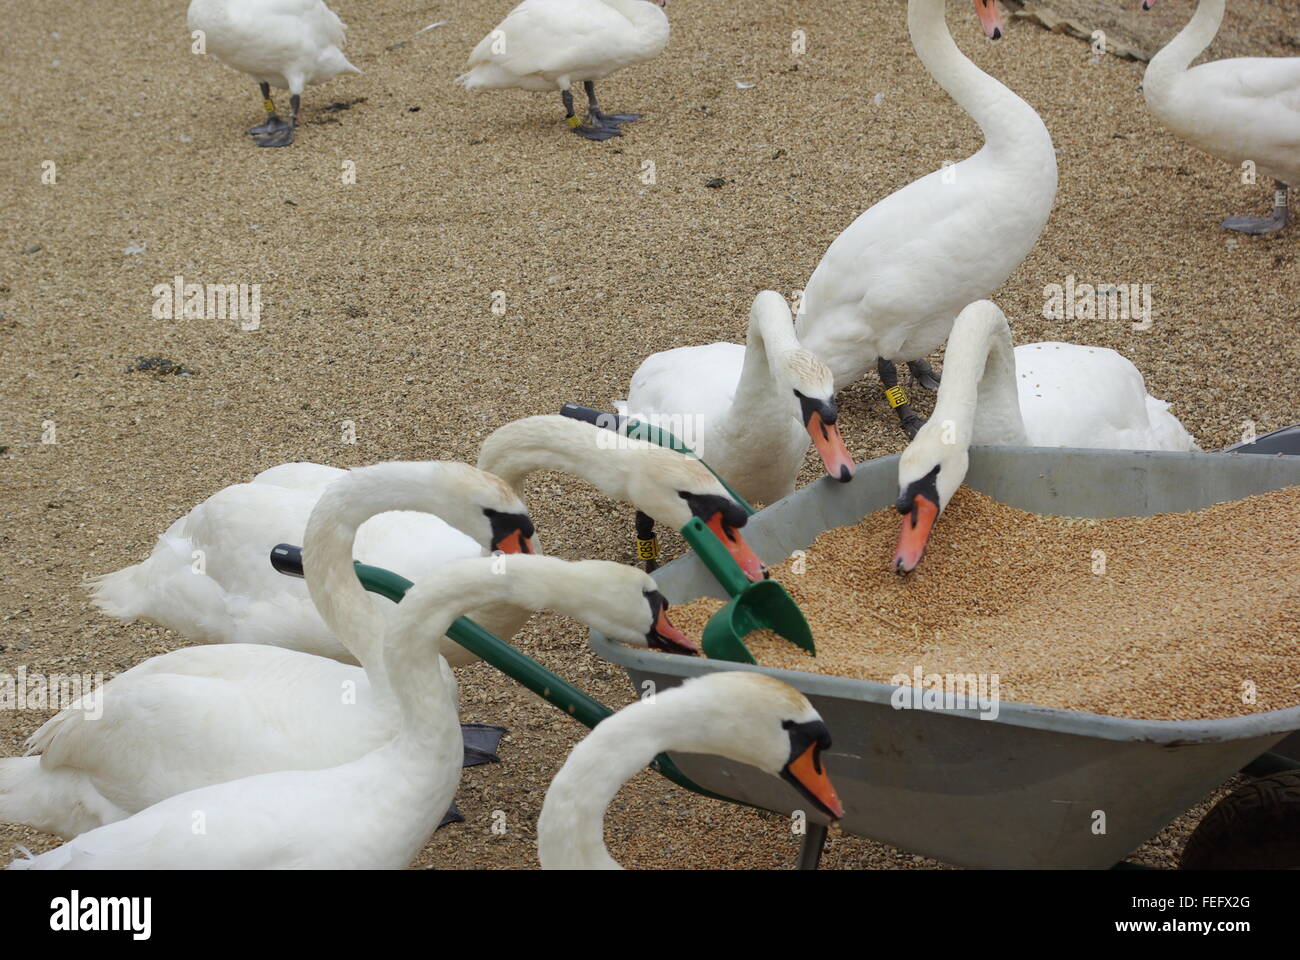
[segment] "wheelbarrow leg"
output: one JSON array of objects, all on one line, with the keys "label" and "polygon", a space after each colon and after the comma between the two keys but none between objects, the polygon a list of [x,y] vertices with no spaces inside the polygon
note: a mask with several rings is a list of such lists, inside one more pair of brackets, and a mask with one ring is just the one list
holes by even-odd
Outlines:
[{"label": "wheelbarrow leg", "polygon": [[797,869],[802,870],[817,870],[827,836],[827,827],[821,824],[809,823],[801,844]]}]

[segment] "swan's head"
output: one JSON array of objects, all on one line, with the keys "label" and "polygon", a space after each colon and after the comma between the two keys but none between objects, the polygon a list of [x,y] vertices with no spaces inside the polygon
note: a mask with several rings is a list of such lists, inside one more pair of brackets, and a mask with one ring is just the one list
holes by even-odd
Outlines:
[{"label": "swan's head", "polygon": [[930,533],[936,521],[964,480],[969,464],[968,446],[954,441],[954,436],[932,418],[922,428],[900,457],[899,466],[899,496],[896,506],[902,517],[902,528],[893,561],[897,573],[909,573],[919,564]]},{"label": "swan's head", "polygon": [[1157,0],[1143,0],[1142,7],[1143,11],[1149,11],[1155,7]]},{"label": "swan's head", "polygon": [[765,566],[740,532],[748,521],[748,514],[701,461],[653,444],[646,444],[631,451],[641,459],[637,467],[628,473],[628,497],[639,509],[657,522],[679,530],[694,518],[699,518],[717,537],[748,578],[753,581],[763,580],[768,574]]},{"label": "swan's head", "polygon": [[449,463],[448,470],[461,472],[463,476],[459,484],[470,516],[461,524],[453,524],[469,531],[478,528],[475,539],[488,545],[490,551],[511,554],[527,554],[533,552],[531,541],[536,531],[524,504],[507,483],[493,474],[459,463]]},{"label": "swan's head", "polygon": [[993,40],[1000,39],[1004,33],[1000,12],[997,7],[997,0],[973,0],[986,37]]},{"label": "swan's head", "polygon": [[777,679],[758,672],[724,671],[703,675],[657,695],[654,708],[666,707],[681,712],[675,727],[681,732],[669,749],[716,754],[752,766],[788,781],[821,812],[836,820],[845,812],[823,763],[822,753],[831,746],[831,734],[819,714],[799,691]]},{"label": "swan's head", "polygon": [[[667,613],[669,605],[651,576],[633,567],[607,561],[562,561],[568,586],[561,596],[552,596],[547,603],[527,604],[534,609],[548,606],[579,619],[612,640],[628,644],[688,655],[698,655],[700,647],[672,624]],[[506,564],[507,573],[516,560]],[[524,561],[535,565],[535,560]]]},{"label": "swan's head", "polygon": [[[846,483],[853,476],[855,464],[842,439],[837,422],[838,413],[834,398],[833,375],[829,367],[810,351],[799,348],[780,352],[772,358],[772,372],[779,384],[792,391],[800,411],[800,418],[819,454],[829,476]],[[757,294],[751,306],[750,328],[769,322],[775,322],[787,328],[793,327],[793,318],[786,299],[775,291],[765,290]]]}]

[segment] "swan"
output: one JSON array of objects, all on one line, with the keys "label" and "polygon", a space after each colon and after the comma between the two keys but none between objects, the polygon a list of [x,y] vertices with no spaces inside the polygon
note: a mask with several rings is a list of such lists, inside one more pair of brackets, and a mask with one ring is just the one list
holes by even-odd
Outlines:
[{"label": "swan", "polygon": [[[641,118],[639,114],[606,114],[600,110],[593,84],[626,66],[654,58],[666,47],[671,27],[662,9],[667,0],[524,0],[473,49],[468,60],[468,70],[455,81],[468,90],[515,88],[536,91],[560,91],[566,113],[565,122],[574,133],[589,140],[601,141],[622,135],[618,125]],[[570,85],[582,81],[589,108],[585,121],[576,114]]]},{"label": "swan", "polygon": [[627,404],[635,419],[649,423],[664,416],[689,418],[703,443],[692,450],[733,485],[745,499],[769,504],[792,492],[811,439],[829,475],[841,481],[850,480],[855,466],[839,432],[831,371],[816,356],[801,347],[795,336],[791,312],[784,298],[772,290],[757,294],[750,310],[746,345],[723,343],[678,348],[649,356],[633,374]]},{"label": "swan", "polygon": [[[102,612],[120,620],[147,619],[200,643],[261,643],[358,663],[328,627],[301,582],[277,575],[269,567],[270,550],[279,543],[303,543],[308,518],[327,487],[350,472],[314,463],[281,464],[255,476],[250,482],[228,486],[177,520],[160,537],[144,562],[86,580],[92,601]],[[420,464],[380,464],[369,474],[366,508],[372,516],[356,532],[356,559],[402,573],[412,580],[424,579],[445,560],[480,555],[484,549],[506,551],[528,550],[532,527],[521,501],[493,479],[464,466],[438,467],[436,479]],[[465,518],[474,527],[450,525],[439,517],[440,512],[380,512],[400,509],[391,504],[385,482],[402,489],[398,495],[417,504],[411,510],[424,511],[429,502],[445,505],[445,484],[457,504],[480,499],[480,511]]]},{"label": "swan", "polygon": [[622,785],[643,769],[660,751],[712,754],[750,765],[787,780],[818,810],[836,820],[845,813],[820,756],[831,744],[830,733],[818,713],[801,693],[778,679],[756,672],[724,671],[689,679],[681,685],[632,704],[601,722],[575,747],[549,787],[538,822],[539,858],[543,869],[622,869],[608,853],[603,840],[603,814]]},{"label": "swan", "polygon": [[[1300,184],[1300,58],[1236,58],[1211,62],[1189,69],[1190,63],[1208,47],[1217,34],[1225,12],[1225,0],[1200,0],[1193,18],[1173,40],[1150,60],[1143,81],[1144,96],[1151,112],[1178,137],[1208,153],[1245,169],[1250,163],[1257,172],[1276,181],[1274,209],[1269,217],[1232,217],[1221,222],[1224,228],[1257,236],[1281,230],[1289,223],[1288,187]],[[1143,9],[1151,10],[1157,0],[1144,0]]]},{"label": "swan", "polygon": [[547,557],[511,556],[502,564],[488,557],[453,561],[409,590],[383,643],[382,659],[392,687],[386,694],[398,719],[388,737],[349,761],[323,769],[287,769],[214,784],[173,796],[118,822],[106,824],[44,854],[9,864],[20,869],[398,869],[408,866],[432,834],[450,804],[459,779],[462,750],[455,693],[436,641],[456,617],[482,604],[501,601],[531,609],[555,609],[617,639],[640,643],[665,620],[665,607],[652,579],[639,570],[603,561],[569,562]]},{"label": "swan", "polygon": [[[388,621],[401,609],[366,592],[353,572],[352,540],[373,514],[394,508],[437,512],[469,534],[475,557],[490,540],[499,542],[500,516],[513,516],[511,547],[526,540],[532,529],[521,504],[502,481],[459,462],[381,463],[349,471],[325,490],[308,521],[302,554],[307,586],[325,622],[365,667],[358,667],[306,653],[249,642],[187,647],[139,663],[47,721],[28,740],[28,756],[0,759],[0,822],[20,822],[66,838],[126,817],[169,797],[207,785],[276,770],[330,767],[358,757],[392,737],[398,719],[392,701],[375,692],[388,689],[379,647]],[[267,579],[273,579],[268,550],[263,559]],[[426,580],[440,575],[445,563],[431,570]],[[664,644],[682,639],[669,633]]]},{"label": "swan", "polygon": [[[921,361],[944,342],[957,314],[970,302],[990,294],[1004,282],[1032,249],[1051,211],[1057,188],[1057,157],[1048,131],[1032,107],[965,57],[953,41],[944,18],[945,0],[908,0],[908,25],[915,51],[930,74],[982,129],[986,143],[974,156],[919,179],[869,208],[832,242],[806,286],[796,331],[801,343],[831,366],[837,391],[860,378],[875,360],[889,401],[910,437],[921,425],[898,381],[892,360]],[[994,0],[973,0],[987,36],[996,40],[1003,33]],[[916,362],[912,371],[924,385],[935,386],[924,363]]]},{"label": "swan", "polygon": [[[267,121],[247,131],[259,147],[283,147],[292,144],[304,86],[325,82],[341,74],[361,72],[343,54],[346,26],[322,0],[191,0],[186,18],[190,31],[202,31],[202,47],[198,52],[207,52],[226,65],[253,77],[259,84]],[[291,115],[287,122],[278,115],[270,91],[271,86],[290,91]]]},{"label": "swan", "polygon": [[969,304],[956,319],[945,354],[942,380],[933,414],[900,456],[898,511],[904,515],[893,566],[900,573],[910,572],[919,563],[931,529],[966,476],[970,445],[992,445],[1183,451],[1200,450],[1194,439],[1168,410],[1169,404],[1148,395],[1141,372],[1128,360],[1111,349],[1050,342],[1026,344],[1013,348],[1009,322],[996,304],[986,300]]},{"label": "swan", "polygon": [[[498,428],[481,445],[478,467],[505,480],[522,499],[527,476],[539,470],[562,470],[582,477],[610,497],[630,503],[651,520],[680,531],[694,516],[706,523],[750,580],[763,580],[767,571],[741,532],[749,517],[706,466],[695,458],[584,422],[559,415],[539,415],[518,420]],[[485,614],[484,621],[506,628]]]}]

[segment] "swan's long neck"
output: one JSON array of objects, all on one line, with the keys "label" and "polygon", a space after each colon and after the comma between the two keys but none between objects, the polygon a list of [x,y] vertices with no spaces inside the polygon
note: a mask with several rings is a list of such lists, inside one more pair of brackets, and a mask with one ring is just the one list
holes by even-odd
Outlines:
[{"label": "swan's long neck", "polygon": [[627,707],[601,722],[576,746],[548,789],[538,825],[539,858],[544,869],[619,869],[618,863],[609,855],[603,840],[603,815],[620,788],[677,738],[673,735],[684,717],[680,712],[661,707],[647,700]]},{"label": "swan's long neck", "polygon": [[732,403],[716,426],[720,433],[728,437],[763,435],[768,430],[789,430],[791,419],[798,417],[798,406],[792,390],[785,385],[777,371],[782,358],[800,347],[788,312],[761,310],[752,315],[748,328],[745,354],[741,374]]},{"label": "swan's long neck", "polygon": [[1143,82],[1143,91],[1148,103],[1157,106],[1167,99],[1176,80],[1213,41],[1221,25],[1225,10],[1225,0],[1200,0],[1194,16],[1178,35],[1150,60]]},{"label": "swan's long neck", "polygon": [[975,444],[1028,445],[1019,403],[1014,352],[1009,327],[1004,315],[995,308],[984,310],[969,308],[955,321],[944,356],[943,375],[938,396],[929,422],[943,429],[950,424],[953,431],[952,441],[959,449]]},{"label": "swan's long neck", "polygon": [[351,471],[326,489],[312,512],[304,538],[303,551],[304,572],[310,596],[326,625],[375,680],[384,667],[380,652],[385,622],[382,612],[358,580],[353,564],[353,547],[359,527],[372,517],[388,511],[407,510],[436,514],[466,534],[481,539],[466,523],[464,495],[453,486],[464,479],[445,467],[456,466],[436,463],[385,463]]},{"label": "swan's long neck", "polygon": [[961,52],[951,36],[945,17],[945,0],[909,0],[908,9],[909,30],[916,53],[933,78],[980,127],[985,137],[986,148],[998,154],[1000,165],[1012,163],[1018,168],[1027,162],[1036,170],[1046,161],[1046,156],[1039,157],[1032,148],[1043,142],[1051,150],[1050,136],[1038,115],[1026,102],[1001,83],[981,70]]},{"label": "swan's long neck", "polygon": [[[546,416],[527,418],[504,425],[486,439],[479,453],[478,468],[494,474],[507,482],[523,500],[526,477],[537,471],[554,470],[582,476],[606,494],[616,499],[627,499],[627,476],[621,458],[612,455],[618,438],[616,434],[577,420],[561,417]],[[609,448],[601,448],[601,442],[609,443]],[[534,550],[540,551],[535,537]]]},{"label": "swan's long neck", "polygon": [[438,641],[456,618],[477,607],[497,601],[512,593],[509,578],[497,572],[492,558],[453,561],[439,567],[436,575],[413,586],[404,597],[392,622],[389,641],[384,644],[383,657],[393,695],[398,704],[401,720],[399,736],[407,746],[425,744],[429,739],[442,736],[435,720],[440,716],[439,709],[452,695],[442,672]]}]

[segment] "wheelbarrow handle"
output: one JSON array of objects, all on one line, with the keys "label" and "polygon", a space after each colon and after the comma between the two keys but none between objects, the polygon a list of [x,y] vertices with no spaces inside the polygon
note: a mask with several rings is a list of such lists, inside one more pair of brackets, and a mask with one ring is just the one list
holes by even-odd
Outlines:
[{"label": "wheelbarrow handle", "polygon": [[[446,630],[449,637],[540,697],[590,729],[615,712],[578,688],[559,677],[467,617],[459,617]],[[391,571],[354,561],[354,568],[363,587],[399,604],[413,583]],[[665,777],[684,788],[708,797],[735,803],[731,798],[721,796],[698,786],[681,772],[666,754],[659,754],[650,766]],[[271,550],[271,564],[280,574],[303,577],[301,546],[279,544]]]}]

